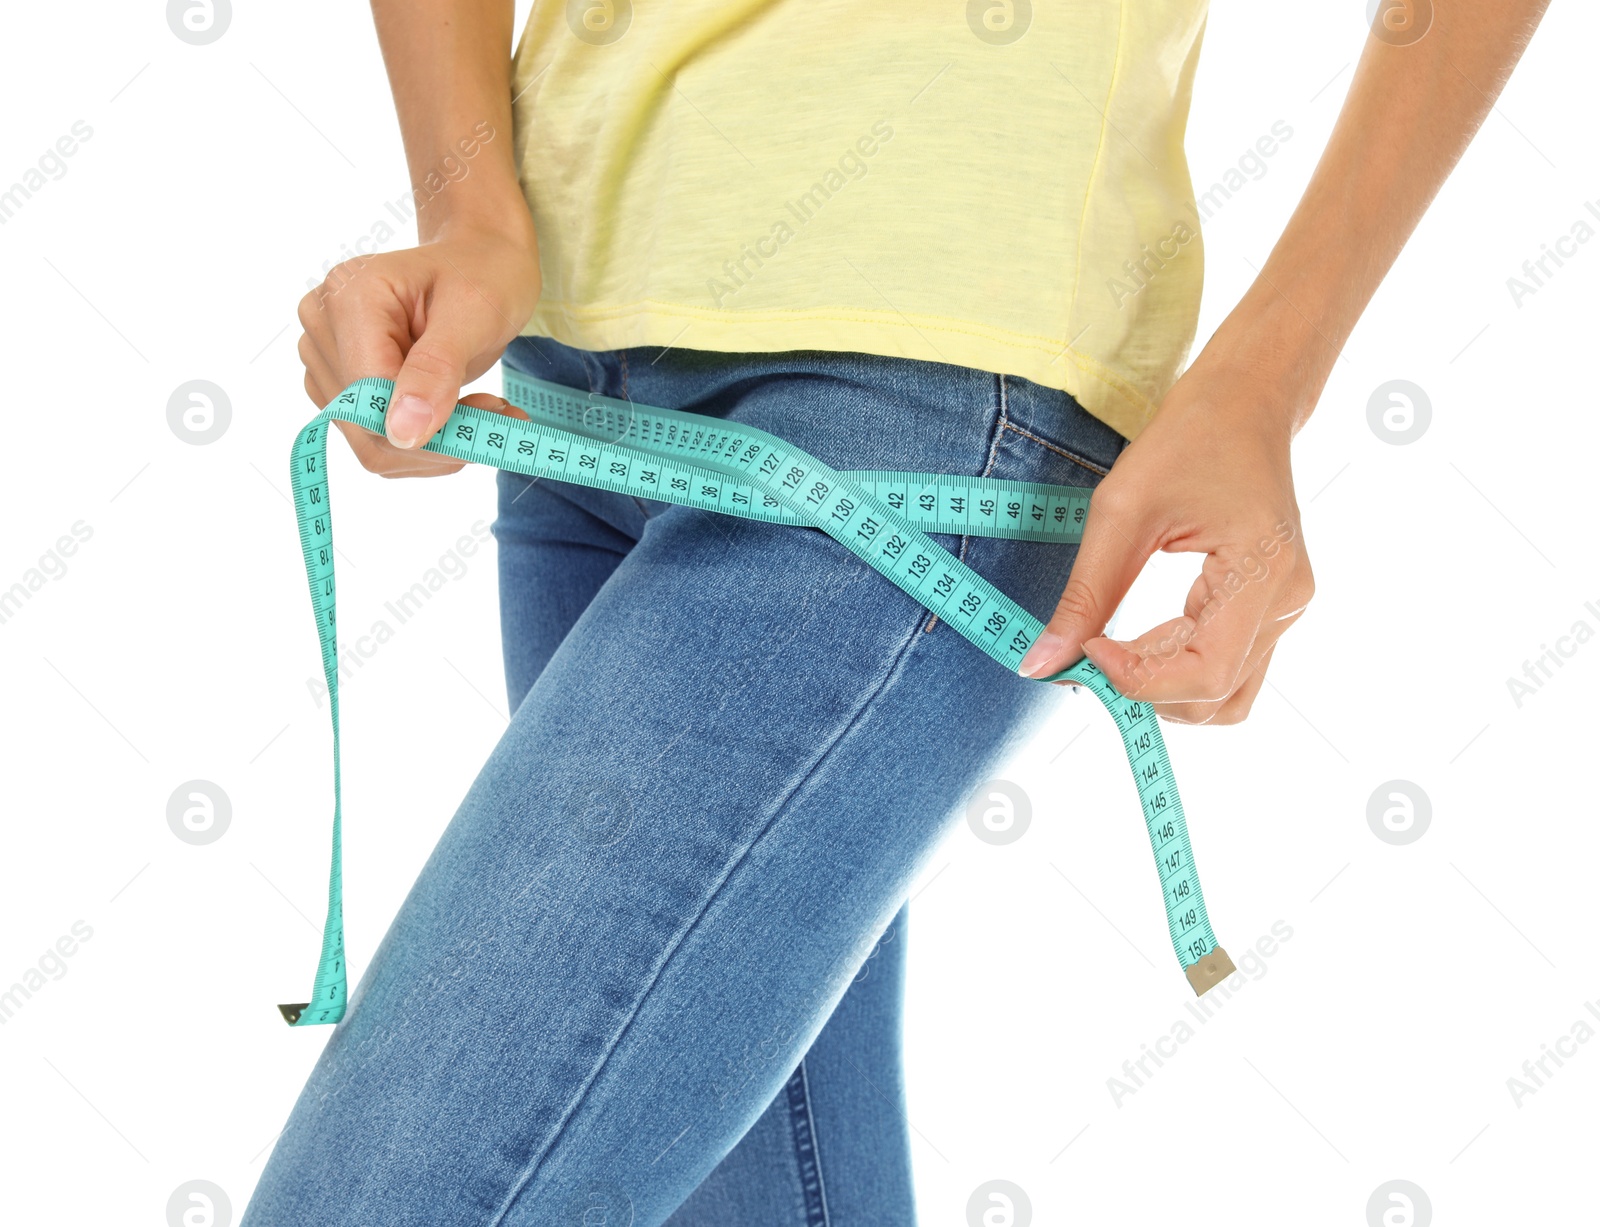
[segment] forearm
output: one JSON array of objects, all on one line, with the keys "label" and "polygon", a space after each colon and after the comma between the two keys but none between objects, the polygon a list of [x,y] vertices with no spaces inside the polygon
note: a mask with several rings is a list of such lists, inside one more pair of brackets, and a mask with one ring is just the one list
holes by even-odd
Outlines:
[{"label": "forearm", "polygon": [[1411,233],[1489,111],[1548,4],[1548,0],[1435,0],[1432,28],[1417,42],[1394,46],[1370,35],[1339,119],[1300,204],[1250,290],[1217,334],[1224,350],[1246,353],[1249,364],[1281,393],[1277,399],[1291,434],[1307,420],[1342,346]]},{"label": "forearm", "polygon": [[417,208],[419,238],[424,244],[458,228],[488,228],[532,241],[532,222],[519,185],[512,140],[511,62],[514,9],[512,0],[372,0],[372,9],[399,120]]}]

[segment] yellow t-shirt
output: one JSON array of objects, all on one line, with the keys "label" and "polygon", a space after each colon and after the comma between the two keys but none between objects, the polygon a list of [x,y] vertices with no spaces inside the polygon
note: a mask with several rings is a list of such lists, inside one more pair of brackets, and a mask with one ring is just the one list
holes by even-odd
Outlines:
[{"label": "yellow t-shirt", "polygon": [[799,349],[867,352],[951,363],[1022,377],[1070,392],[1093,414],[1133,438],[1177,375],[1193,339],[1202,279],[1202,248],[1183,140],[1207,0],[965,0],[937,4],[811,0],[540,0],[515,53],[515,151],[540,241],[544,297],[524,331],[590,350],[653,346],[750,352]]}]

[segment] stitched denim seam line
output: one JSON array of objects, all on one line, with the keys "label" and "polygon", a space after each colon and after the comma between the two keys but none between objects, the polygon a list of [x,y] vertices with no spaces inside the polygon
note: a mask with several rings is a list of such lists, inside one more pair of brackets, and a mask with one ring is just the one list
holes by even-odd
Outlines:
[{"label": "stitched denim seam line", "polygon": [[1003,427],[1012,431],[1067,459],[1104,477],[1108,475],[1110,470],[1084,457],[1008,421]]},{"label": "stitched denim seam line", "polygon": [[767,822],[725,871],[699,909],[658,963],[632,1011],[577,1093],[542,1153],[528,1162],[519,1177],[513,1182],[504,1202],[485,1227],[503,1227],[505,1219],[541,1165],[555,1149],[569,1124],[646,1002],[654,991],[669,964],[718,898],[723,888],[748,858],[752,850],[767,836],[823,765],[858,725],[887,688],[898,676],[905,658],[918,639],[914,622],[883,674],[841,728],[821,750],[803,776],[780,800]]},{"label": "stitched denim seam line", "polygon": [[[629,373],[627,349],[620,349],[615,351],[619,362],[621,399],[632,405],[631,393],[629,389]],[[637,506],[642,518],[640,534],[651,518],[651,513],[641,498],[636,495],[632,495],[633,502]]]},{"label": "stitched denim seam line", "polygon": [[[997,457],[998,447],[1008,424],[1008,398],[1004,375],[996,376],[996,385],[998,390],[996,419],[985,465],[979,476],[988,477],[991,473]],[[956,559],[964,564],[971,539],[970,535],[962,535]],[[923,633],[930,633],[937,627],[939,619],[937,614],[931,614],[923,629]]]},{"label": "stitched denim seam line", "polygon": [[815,1123],[810,1107],[809,1084],[803,1057],[788,1083],[787,1094],[792,1135],[805,1205],[805,1227],[829,1227],[830,1220],[827,1208],[825,1185],[822,1174]]}]

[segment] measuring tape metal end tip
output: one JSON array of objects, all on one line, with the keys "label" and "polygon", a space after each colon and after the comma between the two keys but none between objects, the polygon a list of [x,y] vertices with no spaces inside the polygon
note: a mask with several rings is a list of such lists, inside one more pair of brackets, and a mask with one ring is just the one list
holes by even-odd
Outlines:
[{"label": "measuring tape metal end tip", "polygon": [[1236,973],[1236,968],[1229,955],[1221,946],[1217,944],[1209,953],[1185,968],[1185,974],[1197,996],[1202,996],[1211,988]]}]

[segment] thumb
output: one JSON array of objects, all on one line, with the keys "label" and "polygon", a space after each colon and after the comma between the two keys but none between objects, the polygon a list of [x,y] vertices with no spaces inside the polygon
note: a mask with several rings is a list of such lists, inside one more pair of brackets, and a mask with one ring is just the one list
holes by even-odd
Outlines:
[{"label": "thumb", "polygon": [[1098,637],[1153,551],[1135,544],[1142,535],[1129,536],[1131,525],[1121,524],[1104,514],[1102,508],[1092,506],[1077,558],[1052,618],[1018,665],[1018,673],[1026,677],[1047,677],[1072,665],[1084,656],[1083,641]]},{"label": "thumb", "polygon": [[454,410],[469,364],[480,345],[464,334],[460,314],[445,313],[425,329],[410,349],[395,380],[394,396],[386,414],[386,434],[392,444],[401,448],[420,448],[426,444]]}]

